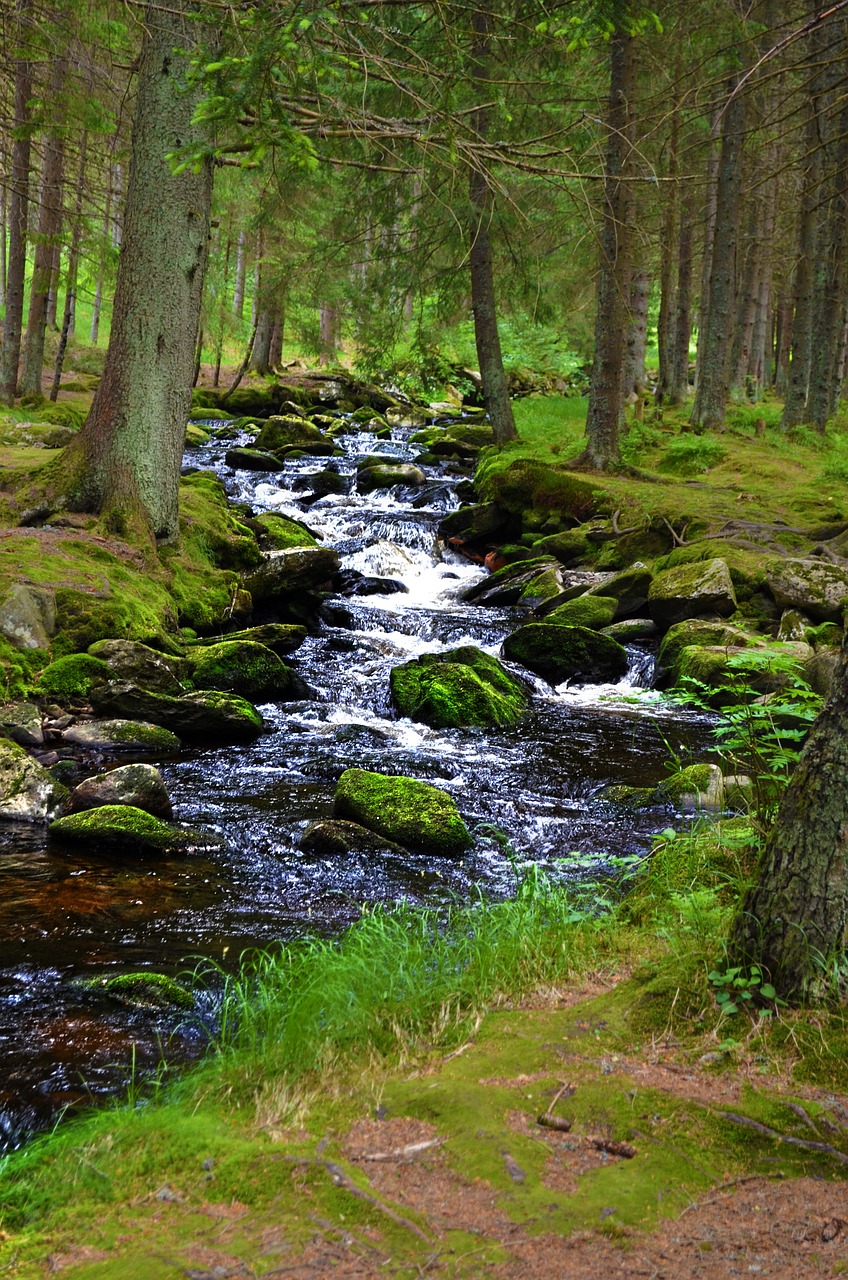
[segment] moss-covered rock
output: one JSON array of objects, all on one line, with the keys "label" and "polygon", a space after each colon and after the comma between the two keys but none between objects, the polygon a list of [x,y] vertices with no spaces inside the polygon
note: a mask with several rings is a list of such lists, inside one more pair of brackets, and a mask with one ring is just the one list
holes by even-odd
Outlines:
[{"label": "moss-covered rock", "polygon": [[23,650],[47,650],[56,628],[56,603],[54,590],[19,583],[10,585],[0,605],[0,632],[15,648]]},{"label": "moss-covered rock", "polygon": [[[777,639],[782,642],[793,642],[805,640],[811,627],[811,621],[809,617],[798,609],[785,609],[782,613],[778,628]],[[822,624],[826,626],[835,626],[835,624]]]},{"label": "moss-covered rock", "polygon": [[62,844],[89,847],[93,852],[128,857],[153,854],[165,855],[195,852],[221,847],[220,838],[209,833],[185,829],[165,822],[140,809],[125,805],[107,805],[58,819],[49,826],[50,838]]},{"label": "moss-covered rock", "polygon": [[710,561],[678,566],[658,574],[651,583],[648,595],[648,607],[651,617],[661,625],[668,627],[675,623],[704,614],[716,613],[728,617],[738,606],[727,563],[717,558]]},{"label": "moss-covered rock", "polygon": [[122,719],[102,719],[76,722],[64,731],[63,738],[66,743],[87,749],[111,753],[129,752],[153,756],[172,755],[180,750],[180,739],[169,730],[158,725],[143,721]]},{"label": "moss-covered rock", "polygon": [[109,805],[127,805],[140,809],[162,819],[171,819],[173,812],[171,801],[160,773],[152,765],[137,763],[119,767],[109,772],[88,778],[78,785],[71,794],[66,807],[69,814]]},{"label": "moss-covered rock", "polygon": [[263,541],[263,545],[275,550],[303,547],[317,547],[317,540],[307,527],[299,521],[275,513],[267,512],[258,516],[255,523],[261,527],[260,537]]},{"label": "moss-covered rock", "polygon": [[616,602],[616,621],[644,611],[653,578],[653,572],[645,566],[633,566],[612,576],[596,586],[589,589],[589,594],[612,599]]},{"label": "moss-covered rock", "polygon": [[334,812],[337,817],[350,819],[410,850],[436,855],[459,856],[472,846],[472,840],[452,798],[436,787],[410,778],[385,775],[356,768],[345,770],[339,781],[335,795]]},{"label": "moss-covered rock", "polygon": [[62,803],[68,793],[54,778],[19,745],[4,739],[0,739],[0,821],[42,822],[50,820],[60,811]]},{"label": "moss-covered rock", "polygon": [[610,626],[602,628],[602,634],[606,635],[622,644],[630,643],[635,641],[655,639],[659,630],[656,623],[649,619],[635,618],[614,622]]},{"label": "moss-covered rock", "polygon": [[559,569],[550,569],[533,577],[524,588],[519,597],[519,604],[525,604],[535,608],[541,602],[555,598],[562,590],[562,578]]},{"label": "moss-covered rock", "polygon": [[715,689],[727,683],[731,676],[730,659],[745,650],[738,647],[697,645],[684,647],[677,655],[674,670],[674,683],[684,689],[691,687],[689,682],[704,686],[708,689]]},{"label": "moss-covered rock", "polygon": [[383,836],[354,822],[334,818],[314,822],[309,825],[300,840],[299,847],[302,852],[319,856],[339,854],[389,852],[402,855],[407,852],[404,848]]},{"label": "moss-covered rock", "polygon": [[766,567],[766,582],[769,590],[779,607],[800,609],[818,621],[838,622],[842,620],[848,596],[848,572],[838,566],[816,559],[782,559],[769,562]]},{"label": "moss-covered rock", "polygon": [[159,1010],[176,1009],[189,1011],[194,1009],[194,998],[186,988],[164,974],[146,971],[137,971],[109,977],[100,977],[88,980],[85,985],[89,990],[101,992],[125,1005],[132,1007]]},{"label": "moss-covered rock", "polygon": [[258,642],[234,639],[227,639],[217,643],[190,650],[189,657],[191,680],[196,689],[230,691],[246,697],[263,701],[286,696],[291,687],[291,671],[271,649]]},{"label": "moss-covered rock", "polygon": [[208,443],[210,437],[210,433],[198,424],[188,422],[185,433],[185,447],[188,449],[198,448]]},{"label": "moss-covered rock", "polygon": [[212,638],[208,637],[191,641],[188,646],[189,662],[195,661],[200,650],[224,642],[253,642],[263,645],[278,655],[291,654],[303,644],[307,634],[306,627],[298,624],[268,623]]},{"label": "moss-covered rock", "polygon": [[264,472],[277,472],[283,469],[285,464],[273,453],[258,448],[240,447],[235,447],[225,451],[225,464],[237,470],[246,470]]},{"label": "moss-covered rock", "polygon": [[585,528],[579,528],[568,529],[536,539],[532,544],[534,555],[553,555],[562,565],[569,565],[584,558],[589,553],[590,545]]},{"label": "moss-covered rock", "polygon": [[209,745],[220,743],[252,741],[261,734],[263,727],[262,716],[252,704],[234,693],[210,690],[199,691],[179,697],[174,697],[143,690],[129,683],[111,682],[107,685],[98,686],[94,692],[93,705],[98,714],[141,720],[169,729],[183,740]]},{"label": "moss-covered rock", "polygon": [[22,747],[40,747],[44,740],[41,711],[34,703],[20,701],[0,706],[0,732]]},{"label": "moss-covered rock", "polygon": [[548,514],[555,512],[579,524],[585,522],[602,506],[609,506],[609,497],[601,488],[574,474],[556,468],[545,462],[529,459],[517,459],[504,468],[494,452],[484,455],[477,472],[475,482],[482,499],[494,501],[507,512],[522,516],[525,511],[534,509]]},{"label": "moss-covered rock", "polygon": [[419,468],[410,463],[394,462],[368,467],[357,471],[356,486],[359,493],[368,493],[378,489],[400,486],[418,487],[426,483],[425,473]]},{"label": "moss-covered rock", "polygon": [[465,594],[465,601],[489,605],[515,604],[532,581],[543,573],[559,573],[559,563],[554,558],[545,556],[508,564],[472,586]]},{"label": "moss-covered rock", "polygon": [[545,615],[545,621],[552,624],[568,626],[578,626],[599,631],[612,623],[617,607],[617,600],[600,595],[584,594],[564,603]]},{"label": "moss-covered rock", "polygon": [[333,453],[333,444],[320,429],[302,417],[291,415],[276,415],[268,418],[256,439],[256,448],[265,451],[283,456],[291,450],[295,449],[305,453],[324,455]]},{"label": "moss-covered rock", "polygon": [[338,554],[330,548],[318,547],[305,547],[273,552],[266,556],[261,565],[244,578],[243,585],[255,601],[265,601],[284,595],[320,587],[329,582],[339,568]]},{"label": "moss-covered rock", "polygon": [[716,811],[724,808],[724,780],[721,770],[716,764],[700,763],[682,768],[663,781],[656,789],[657,798],[673,804],[681,812]]},{"label": "moss-covered rock", "polygon": [[514,723],[527,707],[527,695],[519,681],[509,674],[495,658],[472,646],[465,646],[445,653],[427,654],[391,670],[390,681],[393,703],[402,715],[438,727],[504,727]]},{"label": "moss-covered rock", "polygon": [[466,541],[485,541],[503,538],[514,523],[508,514],[495,503],[486,503],[465,506],[461,506],[458,510],[450,513],[441,520],[439,527],[440,536],[448,538],[460,538]]},{"label": "moss-covered rock", "polygon": [[87,701],[92,687],[112,678],[112,671],[105,661],[88,654],[74,654],[58,659],[43,670],[34,689],[41,696],[53,698],[61,704],[76,704]]},{"label": "moss-covered rock", "polygon": [[[166,693],[179,693],[185,691],[181,678],[185,671],[185,663],[179,659],[162,653],[142,643],[124,640],[103,640],[89,646],[88,654],[106,664],[110,673],[105,678],[128,681],[144,688]],[[63,659],[67,663],[73,659]]]},{"label": "moss-covered rock", "polygon": [[691,619],[673,625],[662,639],[658,652],[658,665],[674,680],[679,674],[682,652],[688,648],[698,646],[739,650],[749,645],[753,639],[747,632],[726,622]]},{"label": "moss-covered rock", "polygon": [[601,682],[618,679],[626,674],[628,662],[624,647],[608,637],[584,627],[559,625],[545,621],[525,624],[505,638],[502,651],[509,660],[519,663],[554,684],[570,680]]}]

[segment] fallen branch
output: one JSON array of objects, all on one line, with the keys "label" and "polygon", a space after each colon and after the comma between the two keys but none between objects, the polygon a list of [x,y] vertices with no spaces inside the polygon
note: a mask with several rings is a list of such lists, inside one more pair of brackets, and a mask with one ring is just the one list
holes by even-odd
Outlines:
[{"label": "fallen branch", "polygon": [[572,1127],[571,1121],[564,1118],[554,1116],[547,1112],[539,1115],[536,1122],[539,1126],[562,1132],[569,1132]]},{"label": "fallen branch", "polygon": [[398,1149],[387,1152],[367,1153],[352,1157],[357,1161],[387,1162],[400,1161],[408,1161],[416,1155],[429,1149],[436,1148],[442,1145],[443,1139],[437,1138],[410,1144]]},{"label": "fallen branch", "polygon": [[682,547],[686,545],[685,535],[688,530],[688,524],[684,529],[683,535],[679,535],[672,526],[665,516],[661,516],[662,521],[671,535],[675,546]]},{"label": "fallen branch", "polygon": [[397,1224],[408,1230],[431,1246],[433,1241],[418,1225],[398,1213],[378,1198],[357,1185],[336,1162],[305,1157],[283,1156],[284,1161],[303,1167],[322,1168],[328,1173],[336,1186],[342,1187],[357,1198],[364,1200]]},{"label": "fallen branch", "polygon": [[765,1125],[746,1117],[727,1112],[718,1112],[719,1116],[731,1122],[751,1129],[778,1142],[818,1152],[832,1156],[842,1163],[848,1166],[848,1155],[828,1143],[807,1140],[783,1134]]},{"label": "fallen branch", "polygon": [[608,1139],[599,1135],[591,1135],[586,1137],[585,1141],[598,1150],[616,1156],[627,1159],[633,1158],[638,1154],[636,1148],[626,1143]]}]

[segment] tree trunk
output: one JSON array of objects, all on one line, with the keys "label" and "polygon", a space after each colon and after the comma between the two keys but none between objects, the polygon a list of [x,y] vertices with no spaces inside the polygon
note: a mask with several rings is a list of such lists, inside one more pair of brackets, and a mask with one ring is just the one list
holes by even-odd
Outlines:
[{"label": "tree trunk", "polygon": [[740,189],[740,160],[744,140],[745,108],[743,95],[737,92],[728,103],[724,112],[716,197],[716,210],[709,289],[709,305],[706,315],[700,315],[704,333],[703,354],[695,400],[690,421],[694,427],[701,429],[717,427],[723,423],[728,391],[728,358],[735,310],[736,270],[735,258],[737,245]]},{"label": "tree trunk", "polygon": [[776,309],[775,332],[775,363],[773,383],[778,396],[785,394],[788,385],[790,349],[792,343],[793,313],[791,297],[788,287],[784,287],[778,295]]},{"label": "tree trunk", "polygon": [[762,244],[762,226],[760,202],[755,200],[749,212],[747,255],[739,291],[738,304],[732,344],[729,384],[729,396],[738,402],[746,397],[748,371],[751,360],[754,328],[760,291]]},{"label": "tree trunk", "polygon": [[[59,247],[58,241],[62,227],[62,189],[64,162],[64,139],[59,129],[46,135],[43,155],[38,229],[31,285],[27,328],[20,385],[21,395],[36,395],[41,393],[46,328],[49,322],[48,310],[49,298],[54,276],[54,256]],[[59,98],[67,70],[67,62],[60,58],[54,65],[50,81],[50,96],[53,101]]]},{"label": "tree trunk", "polygon": [[[496,445],[503,445],[517,436],[502,355],[498,323],[490,227],[495,207],[488,174],[482,160],[469,169],[469,257],[472,311],[474,320],[475,342],[482,387],[483,402],[492,427]],[[471,81],[477,102],[486,101],[491,97],[490,73],[492,20],[490,10],[476,5],[471,12]],[[472,133],[482,141],[487,137],[489,113],[485,107],[477,106],[470,117]]]},{"label": "tree trunk", "polygon": [[782,996],[813,1000],[821,993],[831,964],[844,952],[848,922],[848,788],[844,785],[848,772],[848,650],[844,649],[833,693],[814,725],[780,805],[776,823],[765,850],[755,884],[748,890],[733,926],[729,947],[731,964],[759,964]]},{"label": "tree trunk", "polygon": [[254,372],[263,377],[268,375],[270,371],[270,352],[274,321],[273,315],[268,305],[260,301],[257,313],[256,331],[252,356],[252,367]]},{"label": "tree trunk", "polygon": [[85,185],[85,177],[88,143],[88,133],[83,132],[79,157],[77,177],[74,216],[68,259],[68,270],[63,321],[57,352],[50,400],[57,401],[66,350],[74,326],[82,233],[82,221]]},{"label": "tree trunk", "polygon": [[269,366],[272,371],[279,368],[282,360],[282,354],[284,334],[284,312],[282,306],[278,306],[274,319],[269,348]]},{"label": "tree trunk", "polygon": [[98,261],[98,272],[92,310],[89,340],[92,345],[96,345],[98,341],[101,312],[108,238],[111,219],[112,187],[112,168],[110,163],[108,181],[105,198],[104,215],[102,229],[102,237]]},{"label": "tree trunk", "polygon": [[[711,140],[707,161],[706,188],[702,235],[703,239],[700,290],[698,305],[697,326],[698,336],[697,340],[695,370],[695,390],[699,386],[706,338],[706,318],[709,314],[710,296],[710,281],[712,270],[713,253],[717,207],[717,190],[719,163],[719,150]],[[711,135],[719,117],[717,106],[711,114]]]},{"label": "tree trunk", "polygon": [[[668,398],[673,376],[674,352],[674,327],[676,303],[674,291],[674,256],[673,247],[676,241],[680,196],[678,178],[679,111],[675,106],[672,116],[667,175],[670,180],[665,186],[665,197],[660,249],[660,304],[657,329],[659,371],[656,393],[657,404],[663,404]],[[678,58],[675,80],[680,78],[680,62]]]},{"label": "tree trunk", "polygon": [[8,155],[6,140],[4,131],[0,128],[0,306],[5,306],[6,298],[7,268],[7,188],[9,177],[7,161]]},{"label": "tree trunk", "polygon": [[210,162],[173,176],[166,155],[198,138],[198,128],[192,122],[199,92],[186,90],[183,81],[197,29],[178,0],[168,7],[147,7],[133,130],[131,161],[121,251],[106,366],[85,425],[66,453],[73,486],[70,502],[80,509],[103,512],[116,532],[133,526],[153,533],[157,538],[171,540],[178,536],[178,497],[180,468],[209,235],[212,175]]},{"label": "tree trunk", "polygon": [[236,259],[236,269],[234,286],[233,313],[237,318],[243,318],[245,291],[246,267],[245,233],[243,230],[238,233]]},{"label": "tree trunk", "polygon": [[[332,363],[336,356],[338,336],[337,334],[338,318],[336,310],[331,305],[322,304],[319,309],[319,326],[320,342],[319,361],[322,366]],[[268,339],[270,347],[270,330]]]},{"label": "tree trunk", "polygon": [[620,464],[619,436],[623,413],[624,365],[629,320],[630,264],[632,231],[630,182],[632,117],[635,76],[635,39],[623,30],[624,0],[615,0],[616,29],[610,40],[610,90],[607,123],[607,145],[597,298],[594,357],[586,429],[586,448],[580,462],[595,469],[613,469]]},{"label": "tree trunk", "polygon": [[[3,330],[3,343],[0,349],[0,403],[12,404],[16,392],[21,341],[26,261],[30,154],[30,140],[27,126],[29,118],[28,104],[32,94],[32,75],[30,63],[23,59],[15,59],[14,109],[15,138],[12,151],[11,182],[9,205],[9,251],[6,291],[6,309]],[[18,12],[23,16],[25,10],[22,5]]]},{"label": "tree trunk", "polygon": [[691,313],[691,293],[693,249],[693,229],[695,214],[695,204],[694,193],[689,190],[681,214],[679,235],[677,288],[672,349],[672,366],[667,401],[674,406],[685,404],[689,394],[689,350],[692,326]]},{"label": "tree trunk", "polygon": [[650,291],[650,281],[647,271],[641,267],[632,271],[630,294],[630,323],[628,333],[624,380],[624,399],[626,403],[643,392],[645,384],[645,361],[647,338],[648,307]]}]

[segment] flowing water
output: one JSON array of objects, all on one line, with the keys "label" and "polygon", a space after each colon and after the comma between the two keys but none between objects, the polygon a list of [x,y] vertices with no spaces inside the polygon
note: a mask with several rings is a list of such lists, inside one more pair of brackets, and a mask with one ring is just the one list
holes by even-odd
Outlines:
[{"label": "flowing water", "polygon": [[[427,488],[329,496],[312,503],[310,477],[327,466],[324,459],[300,458],[274,476],[226,469],[224,450],[245,441],[213,441],[186,458],[191,465],[217,469],[233,498],[304,520],[341,555],[342,567],[403,583],[405,592],[328,599],[311,636],[291,659],[315,695],[307,701],[262,706],[268,730],[254,745],[195,751],[159,763],[179,820],[217,830],[226,840],[223,851],[162,861],[119,863],[49,848],[43,830],[8,824],[0,833],[0,1147],[14,1145],[68,1108],[124,1089],[132,1073],[148,1073],[161,1060],[177,1064],[201,1053],[214,1020],[213,995],[202,996],[197,1017],[188,1019],[130,1010],[83,986],[85,979],[141,967],[178,974],[204,957],[232,967],[245,949],[314,930],[337,931],[360,914],[363,904],[437,901],[478,891],[504,897],[514,888],[514,869],[493,829],[505,833],[518,858],[543,863],[555,876],[598,875],[614,856],[645,850],[669,816],[660,809],[633,814],[597,796],[608,783],[647,785],[662,778],[669,749],[698,752],[705,744],[706,728],[701,720],[666,704],[649,688],[654,662],[648,649],[632,646],[629,675],[617,686],[551,687],[535,679],[531,711],[508,731],[437,730],[396,717],[390,706],[388,676],[392,666],[426,652],[472,643],[494,654],[520,612],[464,604],[461,595],[486,572],[445,547],[435,534],[441,517],[457,506],[456,485],[445,464],[427,469]],[[309,821],[330,815],[336,779],[350,765],[432,781],[452,794],[477,839],[464,861],[409,855],[305,856],[297,845]],[[365,434],[343,437],[339,472],[353,479],[357,457],[376,452],[407,461],[417,454],[401,428],[390,442]]]}]

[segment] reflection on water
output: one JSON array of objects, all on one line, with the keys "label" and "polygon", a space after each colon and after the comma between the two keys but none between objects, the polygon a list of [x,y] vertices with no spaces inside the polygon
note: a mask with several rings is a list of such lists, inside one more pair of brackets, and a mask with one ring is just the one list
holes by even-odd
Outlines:
[{"label": "reflection on water", "polygon": [[[189,460],[220,471],[233,498],[304,520],[342,555],[343,568],[404,583],[407,592],[329,600],[313,633],[292,660],[317,696],[311,701],[262,707],[269,730],[256,744],[190,752],[161,766],[179,819],[216,829],[227,841],[223,851],[162,861],[121,864],[48,848],[43,830],[6,827],[0,839],[0,1147],[47,1123],[59,1110],[113,1093],[125,1085],[132,1061],[138,1073],[202,1053],[213,1014],[209,1006],[186,1020],[129,1010],[81,984],[98,973],[141,967],[178,973],[204,956],[230,966],[245,949],[312,930],[337,930],[359,915],[363,904],[438,901],[479,888],[491,895],[509,895],[514,885],[512,866],[489,828],[505,831],[518,856],[546,863],[554,875],[569,875],[568,855],[577,851],[602,867],[609,857],[649,847],[651,833],[666,822],[660,812],[631,814],[594,797],[610,781],[644,785],[662,777],[668,742],[684,752],[703,743],[704,725],[660,700],[649,688],[653,657],[633,646],[629,676],[617,685],[552,688],[525,673],[533,690],[532,710],[515,729],[496,732],[437,730],[394,717],[387,694],[390,668],[421,653],[472,643],[494,654],[519,615],[513,610],[466,606],[460,597],[484,572],[441,545],[435,534],[441,515],[456,506],[455,481],[436,466],[425,471],[440,482],[426,490],[334,495],[309,503],[310,478],[324,467],[324,460],[298,459],[273,476],[226,470],[222,457],[233,442],[211,442]],[[305,856],[297,847],[306,824],[331,813],[335,780],[350,764],[434,781],[451,793],[477,839],[463,862],[412,855]],[[365,434],[344,437],[340,471],[352,475],[357,456],[377,451],[408,461],[417,452],[400,429],[389,442]]]}]

